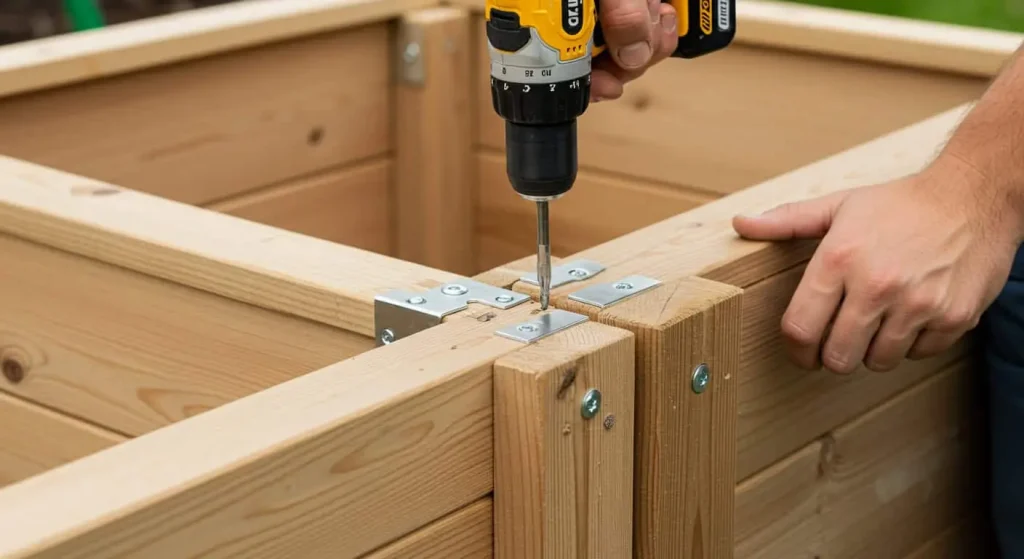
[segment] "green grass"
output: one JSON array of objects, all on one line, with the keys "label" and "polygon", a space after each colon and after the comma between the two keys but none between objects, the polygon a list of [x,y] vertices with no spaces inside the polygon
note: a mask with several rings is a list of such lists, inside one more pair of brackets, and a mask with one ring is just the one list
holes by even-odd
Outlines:
[{"label": "green grass", "polygon": [[1024,32],[1024,0],[787,0],[796,3],[838,8],[940,22],[1019,32]]}]

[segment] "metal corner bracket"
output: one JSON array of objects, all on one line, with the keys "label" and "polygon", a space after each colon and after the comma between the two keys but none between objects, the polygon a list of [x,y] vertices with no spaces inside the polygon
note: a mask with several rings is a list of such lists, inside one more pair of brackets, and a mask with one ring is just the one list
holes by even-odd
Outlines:
[{"label": "metal corner bracket", "polygon": [[587,316],[558,309],[554,309],[532,320],[507,326],[496,331],[497,335],[516,341],[529,344],[576,325],[580,324],[589,320]]},{"label": "metal corner bracket", "polygon": [[[589,260],[575,260],[560,265],[551,269],[551,283],[550,287],[553,289],[569,283],[587,280],[605,270],[605,266],[597,262]],[[520,281],[534,285],[540,285],[535,271],[520,277]]]},{"label": "metal corner bracket", "polygon": [[466,309],[469,303],[478,303],[501,309],[508,309],[530,300],[529,296],[465,278],[458,279],[425,292],[410,292],[402,290],[396,290],[376,296],[374,300],[374,327],[377,346],[386,345],[433,326],[439,325],[446,316]]},{"label": "metal corner bracket", "polygon": [[575,301],[600,308],[605,308],[650,290],[661,284],[659,280],[639,275],[632,275],[615,282],[589,285],[569,295],[569,299]]},{"label": "metal corner bracket", "polygon": [[398,37],[398,43],[396,51],[397,58],[396,65],[398,76],[402,83],[417,86],[423,86],[426,78],[426,67],[423,50],[423,30],[420,26],[409,24],[403,24],[399,30]]}]

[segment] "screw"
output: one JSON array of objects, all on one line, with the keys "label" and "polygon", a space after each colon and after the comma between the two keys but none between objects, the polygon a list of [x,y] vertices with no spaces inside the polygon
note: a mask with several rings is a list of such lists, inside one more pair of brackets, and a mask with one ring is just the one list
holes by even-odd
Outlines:
[{"label": "screw", "polygon": [[522,324],[517,327],[517,330],[521,332],[536,332],[539,328],[533,324]]},{"label": "screw", "polygon": [[615,416],[612,414],[608,414],[603,421],[603,425],[606,430],[612,429],[615,424]]},{"label": "screw", "polygon": [[710,370],[707,364],[703,363],[695,368],[692,377],[691,385],[694,392],[699,394],[705,391],[710,381]]},{"label": "screw", "polygon": [[419,305],[423,304],[427,301],[424,297],[420,296],[415,296],[408,299],[407,302],[414,305]]},{"label": "screw", "polygon": [[413,42],[408,44],[404,50],[403,54],[403,58],[405,62],[410,64],[416,61],[420,54],[420,47],[418,43]]},{"label": "screw", "polygon": [[614,285],[615,289],[620,290],[631,290],[634,288],[633,284],[626,282],[621,282]]},{"label": "screw", "polygon": [[599,390],[595,389],[589,389],[583,397],[581,405],[581,414],[586,420],[595,417],[601,406],[601,394]]},{"label": "screw", "polygon": [[395,341],[395,336],[394,332],[390,329],[385,329],[380,333],[380,338],[381,342],[385,345],[389,344]]},{"label": "screw", "polygon": [[468,289],[461,285],[455,284],[451,284],[445,286],[442,290],[443,294],[454,296],[463,295],[467,293]]},{"label": "screw", "polygon": [[513,301],[514,299],[512,296],[508,295],[499,295],[495,297],[495,299],[498,303],[509,303]]},{"label": "screw", "polygon": [[577,278],[583,278],[589,276],[589,272],[587,270],[579,268],[572,268],[567,273],[571,276]]}]

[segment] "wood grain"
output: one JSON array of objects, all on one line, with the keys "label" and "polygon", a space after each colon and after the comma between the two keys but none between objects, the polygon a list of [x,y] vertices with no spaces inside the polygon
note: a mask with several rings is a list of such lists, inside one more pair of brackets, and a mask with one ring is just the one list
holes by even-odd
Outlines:
[{"label": "wood grain", "polygon": [[276,227],[384,255],[393,255],[394,223],[391,213],[393,197],[391,190],[394,164],[390,157],[341,168],[294,180],[250,194],[246,194],[210,205],[210,209]]},{"label": "wood grain", "polygon": [[206,411],[372,348],[373,340],[317,323],[270,311],[68,253],[0,234],[0,254],[16,265],[0,267],[0,356],[7,367],[16,367],[21,374],[0,378],[0,389],[130,435],[135,436]]},{"label": "wood grain", "polygon": [[493,500],[490,496],[471,504],[409,534],[379,550],[365,556],[364,559],[489,559],[494,556],[493,543]]},{"label": "wood grain", "polygon": [[[48,470],[123,442],[126,437],[0,392],[0,477],[0,488],[44,472]],[[8,379],[19,372],[9,361],[4,360],[4,376]],[[0,342],[0,355],[9,349]]]},{"label": "wood grain", "polygon": [[[495,556],[504,559],[567,558],[620,558],[633,556],[634,402],[634,334],[592,322],[572,328],[562,336],[544,339],[496,361],[494,370],[495,518]],[[582,417],[582,400],[590,390],[600,391],[600,407],[590,419]]]},{"label": "wood grain", "polygon": [[[477,244],[473,235],[474,201],[472,189],[472,126],[470,64],[475,59],[470,50],[470,18],[468,12],[460,8],[438,7],[404,14],[399,23],[397,52],[403,55],[408,44],[418,45],[418,57],[411,63],[403,59],[397,63],[399,70],[394,118],[396,133],[396,195],[397,255],[402,259],[465,275],[472,275]],[[419,65],[423,82],[403,78],[412,64]]]},{"label": "wood grain", "polygon": [[388,69],[390,42],[387,25],[378,24],[242,51],[66,88],[0,100],[0,153],[190,204],[203,204],[299,176],[386,153],[392,146],[390,105],[386,94],[392,81]]},{"label": "wood grain", "polygon": [[[602,310],[569,300],[560,300],[557,304],[571,311],[588,314],[595,320],[634,332],[637,337],[636,438],[634,513],[636,557],[728,557],[733,546],[736,439],[736,401],[740,343],[741,291],[734,287],[697,278],[688,278],[664,284]],[[702,363],[709,367],[710,382],[705,392],[695,393],[691,381],[695,368]]]},{"label": "wood grain", "polygon": [[366,336],[373,336],[373,297],[396,287],[411,290],[431,288],[455,277],[449,273],[180,203],[0,155],[0,231],[219,295],[227,298],[335,326]]}]

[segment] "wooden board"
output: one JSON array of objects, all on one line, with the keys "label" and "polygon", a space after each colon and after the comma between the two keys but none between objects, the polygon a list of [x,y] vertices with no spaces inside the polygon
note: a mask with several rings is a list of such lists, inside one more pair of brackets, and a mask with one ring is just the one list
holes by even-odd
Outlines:
[{"label": "wooden board", "polygon": [[368,554],[364,559],[489,559],[494,556],[493,543],[493,498],[487,497],[467,506],[413,532],[375,552]]}]

